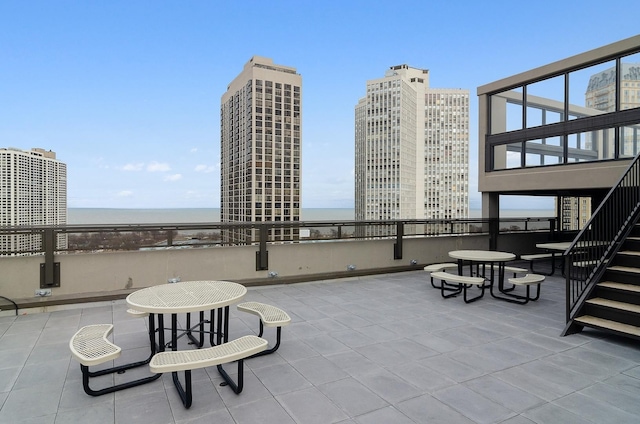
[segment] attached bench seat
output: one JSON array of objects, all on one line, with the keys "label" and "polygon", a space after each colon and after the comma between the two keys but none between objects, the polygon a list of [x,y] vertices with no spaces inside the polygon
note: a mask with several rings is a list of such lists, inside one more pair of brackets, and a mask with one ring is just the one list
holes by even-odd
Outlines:
[{"label": "attached bench seat", "polygon": [[142,318],[150,316],[148,312],[144,312],[133,309],[129,308],[131,309],[127,309],[126,313],[135,318]]},{"label": "attached bench seat", "polygon": [[222,344],[207,348],[190,350],[160,352],[155,355],[149,364],[151,372],[156,373],[162,373],[184,371],[214,366],[244,359],[254,353],[264,350],[268,343],[266,340],[254,335],[248,335]]},{"label": "attached bench seat", "polygon": [[[483,297],[485,288],[485,279],[481,277],[463,276],[442,271],[430,273],[432,277],[441,280],[441,294],[443,298],[450,298],[462,293],[465,303],[470,303]],[[467,289],[475,285],[481,289],[481,294],[473,298],[467,298]],[[446,289],[444,284],[454,285],[454,282],[458,287],[451,293],[445,294]]]},{"label": "attached bench seat", "polygon": [[[187,409],[192,405],[192,399],[191,370],[213,366],[217,366],[220,373],[226,382],[237,395],[243,390],[243,364],[245,359],[266,349],[268,342],[264,339],[254,335],[247,335],[225,343],[208,348],[183,351],[169,351],[157,353],[149,364],[151,372],[158,374],[172,372],[174,381],[184,405]],[[234,361],[238,361],[237,383],[236,384],[221,366]],[[178,380],[177,371],[185,371],[185,389]]]},{"label": "attached bench seat", "polygon": [[[430,282],[433,288],[441,289],[441,286],[436,285],[432,274],[435,272],[439,272],[448,269],[458,268],[458,264],[454,263],[438,263],[434,264],[431,264],[424,267],[423,270],[430,273]],[[445,287],[445,290],[456,290],[455,289]]]},{"label": "attached bench seat", "polygon": [[[531,301],[535,301],[539,299],[540,293],[540,285],[545,279],[545,275],[535,274],[527,274],[522,277],[509,278],[508,281],[515,286],[526,286],[526,295],[524,296],[502,292],[509,297],[501,299],[514,303],[525,304]],[[530,292],[530,287],[535,284],[537,287],[536,297],[531,297]]]},{"label": "attached bench seat", "polygon": [[[513,273],[513,277],[517,277],[518,274],[525,274],[529,272],[529,269],[519,267],[511,266],[503,266],[504,273]],[[487,271],[485,268],[485,264],[478,264],[477,274],[484,277],[488,280],[486,284],[492,284],[489,282],[494,280],[491,277],[491,275],[487,275]],[[493,264],[493,271],[496,276],[499,271],[500,267],[498,264]],[[504,289],[504,291],[511,291],[516,287],[513,287],[508,289]],[[491,272],[491,266],[489,266],[489,272]],[[480,268],[482,268],[482,273],[480,273]]]},{"label": "attached bench seat", "polygon": [[98,371],[91,372],[88,367],[98,365],[115,359],[119,357],[121,353],[121,348],[108,340],[107,338],[113,331],[113,324],[97,324],[83,327],[76,332],[69,342],[69,346],[73,357],[79,362],[83,378],[83,386],[85,393],[94,396],[110,393],[127,388],[136,386],[156,380],[159,376],[152,376],[129,382],[116,385],[99,390],[94,390],[90,388],[89,383],[90,378],[118,372],[121,373],[129,369],[148,364],[151,359],[151,356],[146,360],[124,365],[112,367]]},{"label": "attached bench seat", "polygon": [[424,267],[424,271],[429,272],[435,272],[442,271],[446,269],[457,268],[459,264],[453,263],[437,263],[435,264],[431,264]]},{"label": "attached bench seat", "polygon": [[535,254],[521,255],[521,259],[524,260],[530,261],[547,259],[551,259],[554,255],[553,253],[543,253],[539,254]]},{"label": "attached bench seat", "polygon": [[98,365],[119,357],[121,353],[121,348],[110,342],[107,338],[113,331],[113,324],[98,324],[96,325],[90,325],[83,327],[77,331],[70,341],[69,345],[72,355],[81,365],[88,366]]},{"label": "attached bench seat", "polygon": [[279,347],[281,339],[281,328],[286,325],[290,324],[291,320],[290,316],[280,308],[270,305],[253,301],[245,302],[237,305],[238,310],[256,315],[260,318],[259,325],[259,332],[258,337],[262,337],[264,331],[264,327],[276,327],[276,343],[271,349],[267,349],[253,355],[250,357],[254,357],[269,354],[275,352]]},{"label": "attached bench seat", "polygon": [[539,284],[545,280],[545,276],[537,274],[527,274],[523,277],[511,278],[508,279],[509,282],[515,285],[526,285]]},{"label": "attached bench seat", "polygon": [[534,261],[538,261],[551,259],[551,272],[546,274],[537,272],[541,274],[550,276],[554,274],[555,270],[555,259],[556,253],[540,253],[538,254],[527,254],[519,256],[523,260],[529,261],[529,266],[532,272],[536,272],[534,269]]}]

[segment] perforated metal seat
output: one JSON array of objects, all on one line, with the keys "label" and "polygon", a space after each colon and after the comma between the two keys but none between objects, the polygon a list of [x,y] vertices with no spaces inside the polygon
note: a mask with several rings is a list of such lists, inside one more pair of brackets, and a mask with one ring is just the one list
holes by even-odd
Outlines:
[{"label": "perforated metal seat", "polygon": [[[243,391],[243,364],[245,359],[266,349],[268,342],[260,337],[253,335],[248,335],[210,348],[182,351],[169,351],[157,353],[150,362],[150,368],[151,372],[160,374],[172,371],[172,376],[184,406],[188,408],[192,405],[191,370],[213,366],[217,366],[219,372],[227,383],[237,395]],[[238,360],[237,382],[234,382],[221,365]],[[178,379],[177,371],[184,371],[185,381],[184,388]]]},{"label": "perforated metal seat", "polygon": [[121,353],[121,348],[108,340],[107,338],[111,333],[113,329],[113,324],[98,324],[85,326],[78,330],[70,340],[69,345],[72,355],[80,364],[83,380],[84,392],[92,396],[97,396],[140,385],[145,384],[157,379],[161,375],[156,375],[116,385],[98,390],[91,389],[89,385],[89,378],[124,371],[149,363],[154,352],[153,346],[150,357],[146,360],[105,369],[93,372],[89,371],[89,366],[98,365],[110,361],[119,357]]},{"label": "perforated metal seat", "polygon": [[279,347],[281,339],[281,327],[288,325],[291,321],[291,319],[287,313],[278,307],[254,301],[246,302],[237,305],[238,310],[256,315],[260,317],[258,337],[262,337],[264,331],[264,327],[277,327],[276,344],[270,349],[265,350],[254,355],[252,357],[268,354],[275,352]]}]

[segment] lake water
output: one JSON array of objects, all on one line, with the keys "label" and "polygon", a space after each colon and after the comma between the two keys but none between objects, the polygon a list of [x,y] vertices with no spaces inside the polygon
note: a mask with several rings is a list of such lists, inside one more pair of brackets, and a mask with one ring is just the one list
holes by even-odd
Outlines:
[{"label": "lake water", "polygon": [[[104,208],[68,208],[68,225],[123,224],[197,223],[210,222],[220,222],[220,208],[188,208],[166,209],[126,209]],[[301,213],[301,221],[337,221],[354,219],[354,209],[348,208],[302,208]],[[544,210],[505,210],[501,212],[501,217],[554,217],[554,211]],[[481,216],[481,210],[470,210],[470,218],[477,218]]]}]

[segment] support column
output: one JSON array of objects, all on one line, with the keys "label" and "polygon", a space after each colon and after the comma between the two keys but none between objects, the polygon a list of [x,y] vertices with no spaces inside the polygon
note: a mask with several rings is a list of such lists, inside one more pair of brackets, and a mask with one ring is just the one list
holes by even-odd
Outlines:
[{"label": "support column", "polygon": [[489,231],[489,250],[497,250],[499,227],[500,208],[499,201],[499,194],[492,192],[482,192],[482,219],[489,219],[488,228],[483,228],[483,231]]}]

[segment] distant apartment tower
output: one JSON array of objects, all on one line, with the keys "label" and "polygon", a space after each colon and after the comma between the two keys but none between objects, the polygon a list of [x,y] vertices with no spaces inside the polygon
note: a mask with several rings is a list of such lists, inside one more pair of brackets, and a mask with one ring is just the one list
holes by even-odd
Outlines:
[{"label": "distant apartment tower", "polygon": [[[585,107],[603,112],[616,112],[616,67],[612,67],[591,76],[585,94]],[[640,63],[621,63],[622,74],[620,80],[620,110],[636,108],[640,105]],[[592,206],[590,198],[564,197],[562,201],[562,230],[578,230],[582,228],[591,216]],[[636,125],[625,128],[621,128],[619,136],[619,157],[634,157],[640,150],[640,146],[637,145],[638,135],[638,129]],[[609,145],[613,148],[614,133],[610,131],[606,135],[598,134],[602,138],[609,141]]]},{"label": "distant apartment tower", "polygon": [[561,231],[574,231],[583,228],[591,216],[591,198],[587,197],[568,197],[564,196],[562,197],[558,197],[562,203],[561,226]]},{"label": "distant apartment tower", "polygon": [[[67,225],[67,175],[66,164],[56,160],[56,153],[35,148],[30,151],[25,151],[13,148],[0,148],[0,227],[22,227]],[[0,235],[0,253],[6,255],[26,255],[33,251],[40,251],[42,247],[42,240],[39,235],[29,234]],[[66,236],[60,235],[57,239],[57,247],[63,249],[67,247]]]},{"label": "distant apartment tower", "polygon": [[468,218],[469,210],[469,91],[461,89],[429,89],[429,71],[410,67],[406,65],[392,66],[382,78],[367,81],[367,92],[355,108],[355,220],[434,219]]},{"label": "distant apartment tower", "polygon": [[[269,58],[254,56],[245,65],[243,70],[229,85],[221,100],[221,222],[281,221],[298,221],[300,216],[301,182],[301,121],[302,79],[295,68],[277,65]],[[234,244],[255,241],[255,233],[249,229],[240,231],[222,231],[223,242]],[[298,238],[298,229],[276,229],[269,235],[272,240],[293,240]]]},{"label": "distant apartment tower", "polygon": [[[615,111],[616,74],[615,69],[615,65],[611,68],[591,76],[586,93],[586,107],[608,112]],[[640,104],[640,63],[621,63],[622,72],[621,83],[620,110],[635,108]]]},{"label": "distant apartment tower", "polygon": [[[616,111],[616,76],[615,65],[611,68],[591,76],[588,85],[585,96],[585,107],[595,109],[604,112],[612,112]],[[640,63],[621,63],[622,74],[620,80],[620,93],[619,97],[620,105],[619,110],[624,110],[633,108],[637,108],[640,104]],[[634,132],[638,131],[637,126],[632,126],[627,128],[623,128],[620,137],[620,156],[625,156],[634,157],[640,150],[640,146],[634,145],[633,141],[639,138],[633,138]]]}]

